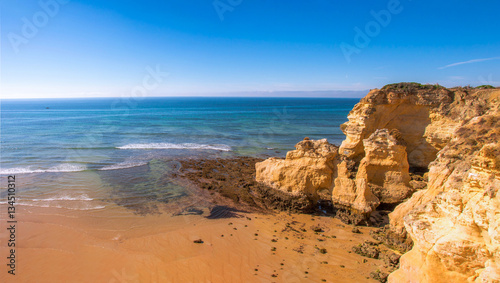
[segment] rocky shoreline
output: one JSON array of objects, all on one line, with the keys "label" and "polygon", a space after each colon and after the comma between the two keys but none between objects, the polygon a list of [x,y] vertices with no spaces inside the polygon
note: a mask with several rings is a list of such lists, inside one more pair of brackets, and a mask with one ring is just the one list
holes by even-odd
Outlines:
[{"label": "rocky shoreline", "polygon": [[264,160],[264,159],[252,157],[235,157],[222,159],[210,158],[204,158],[183,160],[179,160],[181,168],[174,177],[187,180],[198,187],[210,191],[212,195],[216,194],[222,197],[233,201],[234,206],[240,208],[244,208],[249,211],[258,212],[270,212],[274,210],[290,212],[310,213],[314,211],[314,206],[306,197],[290,195],[272,188],[255,180],[255,164]]},{"label": "rocky shoreline", "polygon": [[[276,158],[262,159],[243,157],[224,160],[203,160],[183,162],[181,175],[201,187],[256,210],[279,210],[335,216],[347,224],[374,226],[389,222],[385,227],[370,233],[376,242],[355,249],[362,254],[380,245],[402,255],[400,265],[393,264],[394,271],[388,278],[388,282],[500,282],[500,274],[500,201],[497,192],[500,187],[500,90],[489,87],[448,89],[437,85],[422,85],[415,83],[400,83],[373,90],[355,106],[348,116],[349,121],[341,126],[346,138],[339,148],[325,140],[311,140],[307,138],[297,144],[295,150],[288,152],[285,159]],[[384,281],[385,276],[375,275]]]},{"label": "rocky shoreline", "polygon": [[[325,219],[333,219],[337,213],[330,202],[324,201],[315,202],[306,196],[300,195],[291,195],[268,186],[255,180],[255,164],[265,159],[244,156],[220,159],[214,158],[200,158],[184,160],[179,160],[180,170],[173,177],[183,183],[188,182],[197,187],[210,192],[212,207],[209,215],[204,215],[208,219],[224,219],[239,218],[250,213],[254,213],[263,217],[274,215],[288,220],[276,225],[285,227],[274,231],[273,242],[286,241],[290,247],[297,246],[291,250],[295,253],[303,254],[310,250],[320,254],[327,254],[322,257],[307,259],[310,266],[317,266],[327,265],[329,261],[320,261],[324,256],[328,257],[328,249],[319,247],[318,244],[311,246],[316,240],[323,247],[336,246],[338,241],[337,236],[328,236],[326,232],[340,232],[347,233],[344,238],[349,239],[348,233],[352,233],[350,244],[342,245],[343,253],[353,253],[358,255],[357,264],[365,264],[366,274],[366,279],[374,279],[381,282],[385,282],[389,272],[391,272],[398,266],[400,253],[387,247],[379,240],[366,240],[373,234],[378,235],[376,229],[364,230],[360,227],[342,225],[338,224],[332,228],[320,223]],[[381,209],[375,212],[369,226],[376,227],[388,222],[387,214],[391,211]],[[296,221],[294,215],[309,216],[311,221],[316,224],[309,227],[306,222]],[[363,234],[363,241],[354,236]],[[358,244],[353,244],[352,240],[357,239]],[[198,239],[196,243],[202,243],[203,239]],[[272,274],[278,277],[279,272]],[[309,277],[306,270],[305,278]],[[331,282],[325,278],[325,282]],[[345,268],[345,264],[340,267]]]}]

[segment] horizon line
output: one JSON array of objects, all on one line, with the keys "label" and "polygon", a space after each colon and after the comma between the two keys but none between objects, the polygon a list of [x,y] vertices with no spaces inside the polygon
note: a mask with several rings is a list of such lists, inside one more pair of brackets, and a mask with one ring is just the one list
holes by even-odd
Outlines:
[{"label": "horizon line", "polygon": [[363,97],[361,95],[360,97],[354,96],[330,96],[332,97],[326,96],[200,96],[193,95],[189,96],[155,96],[139,97],[141,98],[130,96],[124,96],[90,97],[34,97],[12,98],[0,98],[0,100],[33,100],[40,99],[38,100],[53,99],[136,99],[141,100],[139,99],[158,98],[313,98],[336,99],[338,98],[343,99],[358,99]]},{"label": "horizon line", "polygon": [[308,91],[245,91],[239,92],[213,93],[191,93],[171,95],[152,95],[140,97],[134,96],[117,95],[103,96],[84,96],[81,94],[74,96],[48,96],[40,97],[36,96],[30,97],[0,97],[0,100],[43,99],[74,99],[97,98],[118,98],[122,99],[131,98],[137,99],[150,98],[179,98],[198,97],[215,98],[219,97],[224,98],[259,98],[257,97],[264,98],[363,98],[371,89],[367,89],[365,90],[324,90],[316,91],[318,90]]}]

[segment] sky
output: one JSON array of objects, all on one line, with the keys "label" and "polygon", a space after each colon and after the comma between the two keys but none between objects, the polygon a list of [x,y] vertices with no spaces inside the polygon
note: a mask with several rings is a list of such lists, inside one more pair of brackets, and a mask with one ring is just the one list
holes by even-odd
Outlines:
[{"label": "sky", "polygon": [[347,1],[327,0],[289,1],[265,0],[172,0],[154,1],[28,0],[2,0],[0,6],[1,21],[0,66],[0,98],[97,97],[130,96],[254,95],[271,96],[275,93],[291,92],[295,95],[301,92],[306,96],[332,91],[332,97],[341,93],[347,96],[392,83],[405,81],[438,84],[450,87],[461,85],[500,85],[500,23],[497,19],[500,4],[499,0],[427,1],[421,0]]}]

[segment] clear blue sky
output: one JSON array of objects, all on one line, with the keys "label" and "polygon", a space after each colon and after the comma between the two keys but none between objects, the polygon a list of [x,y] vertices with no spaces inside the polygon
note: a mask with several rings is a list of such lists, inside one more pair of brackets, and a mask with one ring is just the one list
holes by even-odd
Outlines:
[{"label": "clear blue sky", "polygon": [[[206,94],[267,91],[364,90],[402,81],[414,81],[424,83],[438,83],[446,86],[490,84],[500,85],[500,4],[499,0],[431,1],[412,0],[354,1],[313,0],[303,1],[243,0],[189,1],[184,0],[138,1],[43,0],[39,2],[27,0],[6,0],[1,2],[1,97],[124,96],[144,88],[144,80],[148,86],[142,96]],[[151,79],[146,68],[157,69],[162,73],[158,80]],[[382,21],[377,22],[372,12],[380,13]]]}]

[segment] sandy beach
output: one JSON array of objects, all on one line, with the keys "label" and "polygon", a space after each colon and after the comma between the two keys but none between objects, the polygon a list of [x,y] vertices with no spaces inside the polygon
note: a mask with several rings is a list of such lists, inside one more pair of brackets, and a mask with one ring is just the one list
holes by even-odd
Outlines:
[{"label": "sandy beach", "polygon": [[[120,207],[104,211],[86,212],[61,209],[33,207],[19,207],[17,263],[15,280],[7,275],[6,266],[2,265],[1,282],[370,282],[369,273],[381,267],[382,261],[362,257],[351,252],[351,247],[369,239],[368,231],[375,228],[360,227],[361,234],[352,233],[352,227],[344,224],[336,218],[282,213],[271,214],[239,213],[230,218],[208,219],[202,215],[184,215],[180,216],[156,215],[138,216]],[[1,254],[6,254],[6,233],[1,233]],[[313,232],[312,226],[321,227],[324,232]],[[203,243],[193,242],[201,239]]]}]

